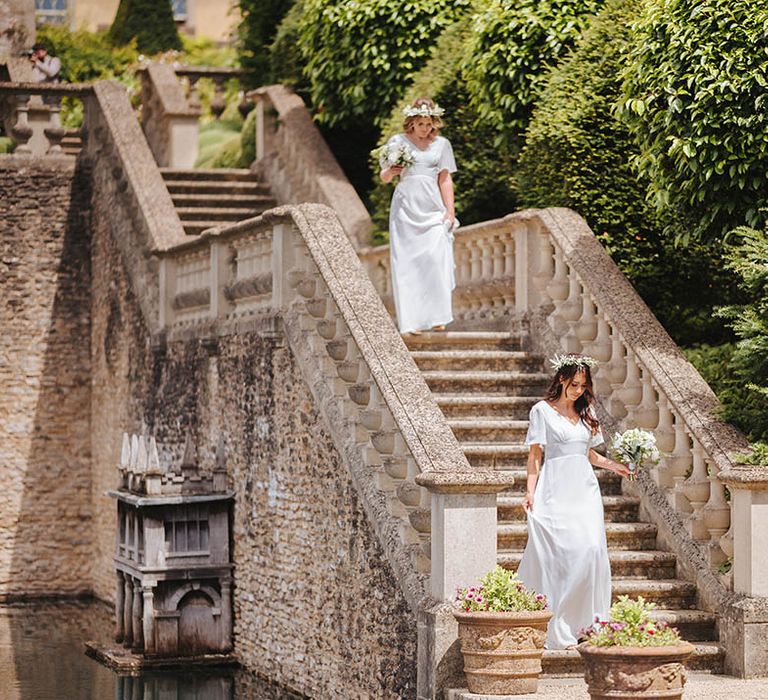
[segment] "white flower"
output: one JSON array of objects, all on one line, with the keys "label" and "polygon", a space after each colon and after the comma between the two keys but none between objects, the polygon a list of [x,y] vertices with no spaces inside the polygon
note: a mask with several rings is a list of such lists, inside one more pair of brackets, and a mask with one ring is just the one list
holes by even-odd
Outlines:
[{"label": "white flower", "polygon": [[437,105],[430,107],[425,104],[423,104],[418,107],[408,106],[403,109],[403,113],[406,118],[422,116],[425,117],[441,117],[445,112],[444,108]]}]

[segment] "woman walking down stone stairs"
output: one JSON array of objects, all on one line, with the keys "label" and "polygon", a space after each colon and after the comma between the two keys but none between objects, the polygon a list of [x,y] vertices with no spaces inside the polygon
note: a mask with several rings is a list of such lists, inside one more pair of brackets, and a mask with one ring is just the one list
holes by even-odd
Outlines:
[{"label": "woman walking down stone stairs", "polygon": [[[525,332],[466,332],[428,333],[405,338],[409,349],[469,461],[473,466],[509,471],[515,474],[514,489],[498,496],[498,560],[505,568],[516,570],[526,543],[527,531],[522,504],[526,480],[527,447],[523,444],[528,424],[527,418],[530,407],[543,396],[549,379],[541,356],[523,349],[528,345]],[[655,615],[678,627],[686,639],[695,644],[696,652],[689,664],[689,668],[719,672],[723,670],[723,653],[717,641],[715,614],[696,608],[694,585],[676,577],[676,555],[656,548],[656,526],[639,518],[639,498],[622,494],[620,476],[606,470],[596,469],[603,497],[612,576],[613,599],[620,595],[642,596],[658,605]],[[545,651],[543,662],[544,672],[550,674],[580,673],[582,667],[580,655],[574,650]]]}]

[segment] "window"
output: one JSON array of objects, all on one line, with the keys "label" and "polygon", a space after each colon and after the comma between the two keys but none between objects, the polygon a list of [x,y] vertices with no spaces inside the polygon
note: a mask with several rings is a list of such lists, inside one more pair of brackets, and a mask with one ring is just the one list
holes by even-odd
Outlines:
[{"label": "window", "polygon": [[190,505],[177,508],[167,515],[165,521],[165,534],[166,550],[170,553],[203,554],[208,553],[209,541],[208,505]]},{"label": "window", "polygon": [[172,7],[174,20],[178,22],[186,22],[188,13],[187,10],[187,0],[171,0]]},{"label": "window", "polygon": [[68,0],[35,0],[36,18],[37,25],[48,24],[62,24],[66,23],[68,16]]},{"label": "window", "polygon": [[119,516],[119,531],[118,554],[127,559],[142,562],[144,561],[144,543],[143,518],[132,509],[125,508],[120,511]]}]

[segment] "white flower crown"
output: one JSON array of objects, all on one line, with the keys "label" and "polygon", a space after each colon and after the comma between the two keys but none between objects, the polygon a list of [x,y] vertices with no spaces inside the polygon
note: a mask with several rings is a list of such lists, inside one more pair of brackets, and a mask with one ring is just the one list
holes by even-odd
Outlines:
[{"label": "white flower crown", "polygon": [[587,367],[591,370],[594,370],[598,365],[598,361],[591,357],[583,355],[556,355],[549,360],[551,366],[556,372],[560,371],[563,367],[574,365],[576,366]]},{"label": "white flower crown", "polygon": [[408,106],[403,109],[403,113],[406,118],[415,117],[440,117],[445,113],[445,109],[437,105],[430,107],[425,104],[423,104],[418,107]]}]

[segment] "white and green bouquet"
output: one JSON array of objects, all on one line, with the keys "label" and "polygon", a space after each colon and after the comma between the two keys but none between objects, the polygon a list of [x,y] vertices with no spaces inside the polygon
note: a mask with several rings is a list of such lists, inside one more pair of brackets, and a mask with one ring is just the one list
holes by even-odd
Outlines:
[{"label": "white and green bouquet", "polygon": [[379,164],[382,169],[395,166],[406,168],[415,164],[415,156],[411,149],[405,144],[401,142],[393,145],[386,144],[372,151],[371,155]]},{"label": "white and green bouquet", "polygon": [[617,461],[627,463],[630,471],[629,480],[635,480],[637,468],[646,461],[657,465],[660,459],[660,453],[656,444],[654,433],[641,429],[635,428],[614,435],[611,442],[611,453]]}]

